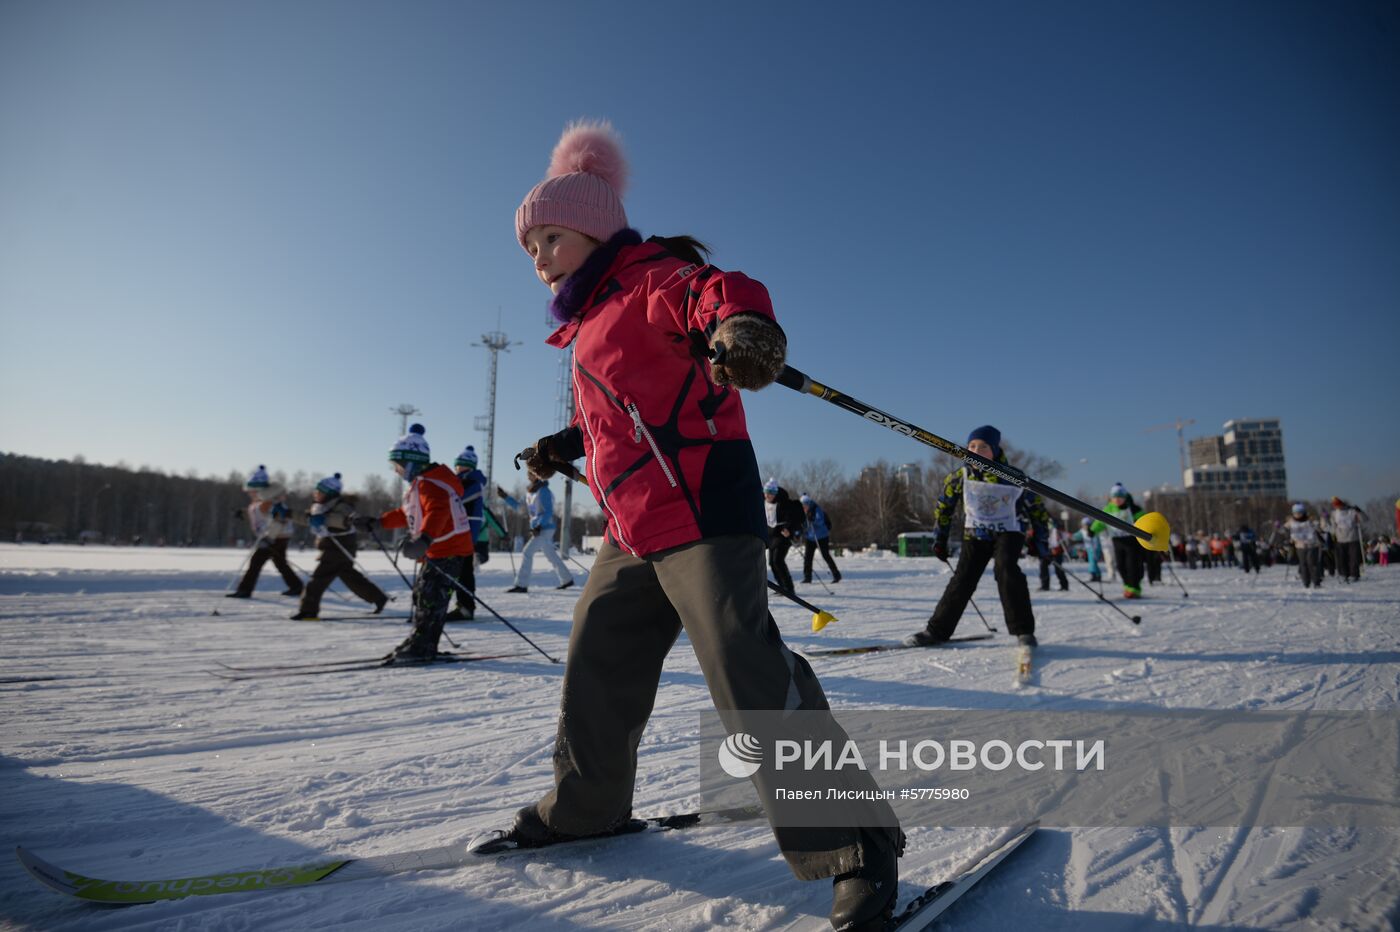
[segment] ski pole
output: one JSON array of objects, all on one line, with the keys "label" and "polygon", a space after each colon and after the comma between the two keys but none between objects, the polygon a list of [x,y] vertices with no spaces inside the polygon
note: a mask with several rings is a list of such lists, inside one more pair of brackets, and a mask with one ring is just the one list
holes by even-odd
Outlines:
[{"label": "ski pole", "polygon": [[[236,583],[242,576],[253,555],[265,537],[265,533],[258,535],[253,544],[245,553],[245,555],[237,570],[225,589],[225,596],[229,592]],[[216,605],[211,611],[211,616],[221,616]]]},{"label": "ski pole", "polygon": [[787,591],[779,586],[773,580],[766,580],[769,589],[782,595],[802,607],[813,612],[812,625],[813,632],[819,632],[828,624],[838,621],[835,616],[821,609],[793,593]]},{"label": "ski pole", "polygon": [[[986,628],[990,633],[997,633],[997,629],[990,625],[973,598],[969,595],[969,602],[972,606]],[[953,568],[946,558],[940,558],[945,565],[948,566],[951,572]]]},{"label": "ski pole", "polygon": [[510,622],[482,600],[479,595],[463,586],[460,581],[452,577],[434,563],[428,561],[426,565],[438,572],[460,591],[471,596],[475,602],[483,607],[552,663],[558,664],[562,662],[547,653]]},{"label": "ski pole", "polygon": [[1167,550],[1168,556],[1167,567],[1174,580],[1182,590],[1184,598],[1189,598],[1189,593],[1177,575],[1174,570],[1174,558],[1170,549]]},{"label": "ski pole", "polygon": [[1140,625],[1142,618],[1138,615],[1129,615],[1125,612],[1117,605],[1095,590],[1087,583],[1071,570],[1066,567],[1066,572],[1100,600],[1127,618],[1135,625]]},{"label": "ski pole", "polygon": [[[1131,524],[1076,498],[1033,479],[1017,468],[990,460],[917,426],[905,422],[816,381],[790,366],[785,366],[776,379],[778,383],[803,394],[810,394],[854,414],[958,458],[974,469],[991,474],[1019,488],[1025,489],[1060,503],[1134,536],[1145,549],[1161,551],[1168,546],[1170,528],[1165,518],[1158,512],[1148,512]],[[715,343],[712,358],[717,362],[723,360],[724,344]]]},{"label": "ski pole", "polygon": [[413,591],[413,585],[407,578],[399,567],[395,557],[390,555],[371,524],[367,529],[375,542],[379,547],[396,571],[405,585],[409,587],[410,592]]}]

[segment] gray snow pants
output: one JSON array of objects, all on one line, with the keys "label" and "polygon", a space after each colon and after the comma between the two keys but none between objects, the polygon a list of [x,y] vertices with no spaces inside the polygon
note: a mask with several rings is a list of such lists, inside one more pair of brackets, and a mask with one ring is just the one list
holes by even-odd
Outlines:
[{"label": "gray snow pants", "polygon": [[[551,829],[572,835],[605,831],[629,816],[632,806],[638,746],[655,701],[664,659],[684,628],[692,644],[716,708],[723,718],[725,710],[828,710],[828,702],[810,666],[786,647],[768,609],[763,542],[746,534],[700,540],[639,559],[606,542],[601,548],[575,609],[554,752],[555,787],[535,807]],[[897,828],[773,828],[777,842],[796,878],[809,880],[832,876],[862,866],[870,844],[895,844]],[[833,718],[829,733],[840,747],[847,737]],[[753,777],[764,801],[765,768]],[[880,821],[889,826],[897,825],[892,812]]]}]

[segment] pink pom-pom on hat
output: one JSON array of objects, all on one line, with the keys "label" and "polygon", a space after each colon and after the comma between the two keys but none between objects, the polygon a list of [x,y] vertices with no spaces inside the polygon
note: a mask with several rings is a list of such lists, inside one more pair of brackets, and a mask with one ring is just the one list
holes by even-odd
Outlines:
[{"label": "pink pom-pom on hat", "polygon": [[603,242],[629,225],[620,195],[626,189],[627,165],[616,133],[608,122],[577,121],[568,125],[554,149],[546,178],[529,192],[517,210],[516,219],[517,238],[524,249],[526,235],[532,227],[549,224],[575,230]]}]

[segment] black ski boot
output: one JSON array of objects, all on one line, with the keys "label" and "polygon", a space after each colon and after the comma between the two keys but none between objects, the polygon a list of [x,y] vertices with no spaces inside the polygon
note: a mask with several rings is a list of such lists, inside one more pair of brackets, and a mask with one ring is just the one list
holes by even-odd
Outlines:
[{"label": "black ski boot", "polygon": [[564,590],[570,588],[574,586],[574,580],[571,579],[555,587],[556,589],[560,590]]},{"label": "black ski boot", "polygon": [[235,591],[224,594],[226,598],[250,599],[252,594],[239,591]]},{"label": "black ski boot", "polygon": [[833,881],[833,902],[829,918],[833,928],[839,932],[879,932],[893,913],[898,895],[898,869],[897,860],[903,849],[903,832],[899,833],[898,843],[891,839],[886,829],[860,829],[863,865],[855,870],[837,875]]},{"label": "black ski boot", "polygon": [[506,590],[507,593],[527,593],[529,587],[517,585]]},{"label": "black ski boot", "polygon": [[523,848],[542,847],[570,840],[576,837],[555,831],[543,821],[534,805],[529,805],[518,810],[513,826],[507,836]]},{"label": "black ski boot", "polygon": [[947,642],[947,638],[935,636],[929,629],[925,628],[903,639],[902,644],[907,647],[925,647],[936,646]]},{"label": "black ski boot", "polygon": [[290,620],[319,620],[318,614],[313,612],[299,611],[297,613],[290,617]]},{"label": "black ski boot", "polygon": [[385,658],[385,665],[424,663],[432,662],[438,656],[437,646],[438,636],[416,628],[392,653]]},{"label": "black ski boot", "polygon": [[377,615],[381,613],[387,604],[388,599],[387,596],[383,596],[376,601],[375,601],[373,614]]}]

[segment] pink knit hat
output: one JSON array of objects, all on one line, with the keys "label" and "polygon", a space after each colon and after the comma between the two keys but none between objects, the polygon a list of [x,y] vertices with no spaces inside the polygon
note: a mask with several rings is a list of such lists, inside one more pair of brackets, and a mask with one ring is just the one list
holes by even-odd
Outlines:
[{"label": "pink knit hat", "polygon": [[629,225],[621,199],[627,181],[627,166],[616,134],[608,122],[575,121],[567,126],[553,152],[546,178],[529,192],[517,210],[516,219],[517,240],[525,248],[525,236],[532,227],[547,224],[561,226],[583,233],[602,242]]}]

